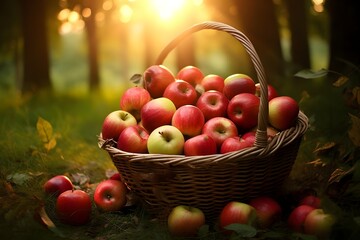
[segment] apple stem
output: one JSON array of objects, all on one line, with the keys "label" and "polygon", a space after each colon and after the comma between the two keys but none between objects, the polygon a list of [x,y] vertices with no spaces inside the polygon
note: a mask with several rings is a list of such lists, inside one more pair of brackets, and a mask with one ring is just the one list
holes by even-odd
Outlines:
[{"label": "apple stem", "polygon": [[163,136],[162,137],[166,140],[164,141],[170,142],[171,140],[172,139],[168,137],[170,136],[168,135],[163,132],[160,132],[159,130],[159,134]]}]

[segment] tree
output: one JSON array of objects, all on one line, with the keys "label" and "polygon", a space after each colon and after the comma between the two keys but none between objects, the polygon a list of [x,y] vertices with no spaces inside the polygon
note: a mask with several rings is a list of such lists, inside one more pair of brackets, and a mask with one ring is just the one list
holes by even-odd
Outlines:
[{"label": "tree", "polygon": [[21,89],[23,93],[30,92],[35,92],[43,89],[50,90],[52,86],[49,71],[49,55],[46,25],[46,0],[35,0],[31,1],[25,0],[20,0],[20,5],[22,21],[23,52],[23,80]]}]

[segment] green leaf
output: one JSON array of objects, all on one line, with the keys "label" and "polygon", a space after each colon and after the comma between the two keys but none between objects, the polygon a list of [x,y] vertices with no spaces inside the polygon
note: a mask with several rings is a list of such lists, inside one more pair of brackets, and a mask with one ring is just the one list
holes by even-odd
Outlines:
[{"label": "green leaf", "polygon": [[314,71],[310,69],[306,69],[298,72],[293,76],[298,77],[306,79],[313,79],[323,77],[327,75],[328,73],[329,72],[325,69],[323,69],[316,71]]},{"label": "green leaf", "polygon": [[22,185],[26,182],[32,178],[29,174],[23,173],[13,173],[15,174],[11,174],[7,176],[7,181],[14,183],[17,185]]},{"label": "green leaf", "polygon": [[257,234],[257,230],[253,227],[249,225],[245,224],[240,224],[234,223],[236,224],[231,224],[225,227],[226,230],[234,231],[237,235],[237,236],[246,237],[253,237]]},{"label": "green leaf", "polygon": [[44,143],[49,143],[50,141],[53,137],[53,129],[51,123],[41,117],[39,117],[36,125],[38,133],[39,136],[41,141]]},{"label": "green leaf", "polygon": [[198,237],[203,238],[205,238],[209,233],[209,225],[203,224],[205,225],[201,226],[198,232]]}]

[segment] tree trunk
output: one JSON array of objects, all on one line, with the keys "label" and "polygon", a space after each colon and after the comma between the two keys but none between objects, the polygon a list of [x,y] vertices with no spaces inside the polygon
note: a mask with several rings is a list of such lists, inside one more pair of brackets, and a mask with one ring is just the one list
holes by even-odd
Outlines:
[{"label": "tree trunk", "polygon": [[295,66],[295,71],[306,68],[310,68],[310,58],[308,38],[307,23],[307,19],[306,14],[308,10],[306,8],[306,0],[286,0],[285,3],[287,8],[289,25],[290,30],[291,34],[291,46],[290,50],[291,54],[292,62]]},{"label": "tree trunk", "polygon": [[49,55],[46,25],[46,0],[36,0],[32,1],[24,0],[20,0],[22,19],[23,50],[23,80],[21,89],[23,93],[31,92],[35,92],[43,89],[50,90],[52,86],[49,74]]},{"label": "tree trunk", "polygon": [[98,89],[100,84],[99,72],[98,57],[98,41],[96,27],[95,14],[97,9],[97,5],[95,1],[90,0],[84,2],[84,6],[88,7],[91,9],[92,13],[89,17],[85,19],[85,24],[87,33],[88,49],[89,72],[89,87],[91,91],[94,90]]}]

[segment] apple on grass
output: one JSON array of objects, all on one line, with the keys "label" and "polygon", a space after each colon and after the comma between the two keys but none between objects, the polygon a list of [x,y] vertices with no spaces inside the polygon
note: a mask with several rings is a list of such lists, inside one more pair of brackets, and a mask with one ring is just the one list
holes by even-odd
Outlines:
[{"label": "apple on grass", "polygon": [[235,137],[230,137],[226,139],[225,140],[222,144],[221,146],[220,153],[224,154],[225,153],[241,150],[247,148],[251,147],[254,145],[249,141],[247,141],[242,138],[238,136],[233,136]]},{"label": "apple on grass", "polygon": [[176,78],[176,79],[180,79],[185,81],[189,83],[194,87],[196,87],[196,85],[200,84],[204,76],[200,69],[194,66],[185,66],[177,73]]},{"label": "apple on grass", "polygon": [[144,72],[143,76],[144,82],[143,80],[144,87],[150,94],[152,98],[158,98],[162,96],[167,86],[171,83],[175,81],[175,78],[171,71],[166,67],[162,65],[153,65],[148,68]]},{"label": "apple on grass", "polygon": [[256,219],[257,217],[255,208],[254,208],[248,204],[240,202],[234,201],[232,201],[227,204],[222,210],[220,214],[220,228],[226,231],[224,232],[229,234],[233,231],[226,230],[226,227],[232,224],[244,224],[251,225],[255,224]]},{"label": "apple on grass", "polygon": [[156,128],[165,125],[170,125],[173,115],[176,111],[176,107],[173,102],[169,99],[164,97],[160,97],[160,98],[153,99],[144,105],[142,109],[141,110],[141,125],[150,133]]},{"label": "apple on grass", "polygon": [[192,156],[207,155],[216,154],[217,152],[217,146],[215,140],[206,134],[201,134],[196,136],[195,136],[185,141],[184,146],[184,155],[187,156]]},{"label": "apple on grass", "polygon": [[204,125],[205,121],[205,120],[204,116],[202,112],[198,107],[191,105],[184,105],[177,109],[173,115],[171,125],[176,127],[176,128],[180,130],[185,137],[192,137],[200,134]]},{"label": "apple on grass", "polygon": [[207,135],[214,139],[217,145],[218,150],[220,150],[222,144],[225,140],[226,139],[230,137],[234,137],[238,135],[237,127],[236,126],[230,119],[223,117],[214,117],[216,118],[212,118],[205,123],[202,130],[202,133]]},{"label": "apple on grass", "polygon": [[308,205],[318,209],[319,208],[321,207],[321,199],[319,197],[312,195],[308,195],[304,197],[299,201],[299,205]]},{"label": "apple on grass", "polygon": [[117,148],[124,151],[128,152],[139,153],[147,153],[147,142],[149,135],[147,131],[141,126],[137,125],[133,125],[135,126],[130,126],[124,129],[120,135],[117,142]]},{"label": "apple on grass", "polygon": [[195,207],[193,207],[182,205],[174,207],[168,216],[167,223],[169,232],[173,235],[179,237],[194,237],[198,235],[199,230],[205,223],[205,216],[203,212],[199,209]]},{"label": "apple on grass", "polygon": [[196,104],[196,103],[198,96],[196,91],[194,87],[189,83],[183,80],[176,80],[176,81],[169,84],[165,90],[163,94],[163,97],[165,97],[169,99],[175,104],[176,108],[178,108],[184,105],[188,105],[188,104],[192,105]]},{"label": "apple on grass", "polygon": [[221,92],[223,92],[224,84],[224,78],[221,77],[221,76],[213,74],[208,74],[210,75],[207,75],[202,79],[200,84],[201,84],[204,90],[204,91],[215,90]]},{"label": "apple on grass", "polygon": [[287,220],[287,221],[289,228],[296,232],[304,233],[304,223],[306,218],[309,213],[315,209],[316,208],[306,205],[300,205],[298,206],[292,210]]},{"label": "apple on grass", "polygon": [[122,181],[122,178],[120,173],[118,172],[116,172],[112,174],[109,178],[109,179],[113,180]]},{"label": "apple on grass", "polygon": [[229,118],[235,123],[241,133],[243,133],[257,126],[260,101],[258,97],[253,94],[247,93],[240,93],[232,98],[229,103],[227,109],[227,114]]},{"label": "apple on grass", "polygon": [[124,183],[120,181],[116,180],[107,179],[99,183],[96,188],[94,194],[94,202],[99,210],[106,212],[118,211],[119,210],[125,206],[127,200],[126,196],[127,192],[127,189]]},{"label": "apple on grass", "polygon": [[185,140],[183,135],[180,130],[173,126],[169,125],[165,125],[157,128],[150,133],[147,143],[148,152],[151,154],[172,154],[170,155],[182,154]]},{"label": "apple on grass", "polygon": [[47,182],[43,185],[44,191],[48,194],[49,194],[53,195],[57,197],[58,196],[62,193],[68,190],[72,190],[73,189],[73,185],[71,181],[67,176],[63,175],[58,175],[56,176],[55,176],[46,181]]},{"label": "apple on grass", "polygon": [[281,219],[282,211],[280,204],[274,199],[270,197],[265,196],[261,196],[253,199],[248,204],[255,208],[257,215],[257,223],[259,227],[263,228],[267,228],[271,226],[272,224]]},{"label": "apple on grass", "polygon": [[141,109],[145,104],[151,100],[151,97],[149,92],[145,89],[141,87],[131,87],[124,92],[120,100],[120,109],[128,112],[133,115],[136,119],[138,121],[140,121],[140,113]]},{"label": "apple on grass", "polygon": [[224,85],[223,92],[226,97],[230,100],[235,96],[241,93],[246,93],[255,94],[256,90],[255,84],[252,78],[251,79],[248,75],[242,74],[235,74],[228,76],[224,81]]},{"label": "apple on grass", "polygon": [[92,208],[92,204],[90,196],[85,192],[81,190],[67,190],[59,195],[56,202],[56,213],[59,219],[63,222],[67,224],[74,225],[82,225],[88,223],[90,219],[91,215]]},{"label": "apple on grass", "polygon": [[317,237],[319,238],[317,239],[328,239],[331,233],[333,225],[335,224],[336,220],[335,216],[331,214],[327,213],[325,213],[323,209],[315,209],[309,213],[306,217],[304,221],[304,230],[305,234],[313,235]]},{"label": "apple on grass", "polygon": [[276,97],[269,101],[269,121],[270,125],[280,131],[285,130],[295,125],[298,117],[299,111],[299,106],[297,102],[292,98],[288,96],[278,96],[280,97]]},{"label": "apple on grass", "polygon": [[217,117],[225,117],[226,115],[227,109],[229,102],[229,101],[223,93],[215,90],[209,90],[200,95],[197,101],[196,105],[203,113],[206,121],[212,118]]},{"label": "apple on grass", "polygon": [[108,114],[104,120],[102,126],[102,138],[105,139],[112,139],[116,141],[121,133],[126,127],[136,125],[137,121],[135,117],[128,112],[121,110],[117,110]]}]

